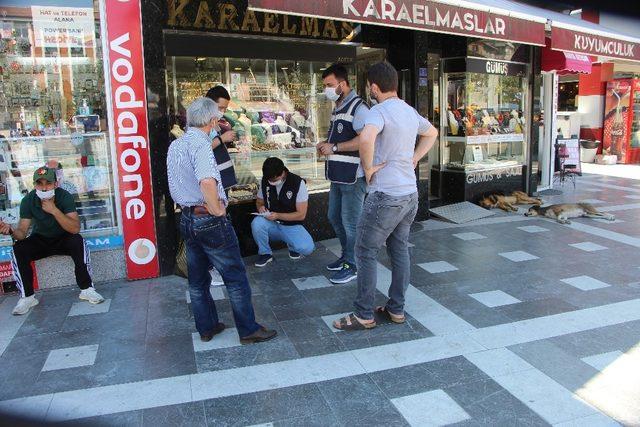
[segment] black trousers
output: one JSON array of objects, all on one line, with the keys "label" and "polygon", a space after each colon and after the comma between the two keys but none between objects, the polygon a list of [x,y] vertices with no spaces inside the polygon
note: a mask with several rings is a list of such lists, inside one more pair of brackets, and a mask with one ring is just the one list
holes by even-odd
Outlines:
[{"label": "black trousers", "polygon": [[89,249],[81,235],[67,233],[59,237],[50,238],[37,234],[33,234],[23,240],[18,241],[14,244],[12,264],[16,282],[24,298],[34,294],[33,285],[33,270],[30,262],[56,255],[64,255],[71,256],[75,265],[75,275],[77,284],[82,290],[92,286],[90,257]]}]

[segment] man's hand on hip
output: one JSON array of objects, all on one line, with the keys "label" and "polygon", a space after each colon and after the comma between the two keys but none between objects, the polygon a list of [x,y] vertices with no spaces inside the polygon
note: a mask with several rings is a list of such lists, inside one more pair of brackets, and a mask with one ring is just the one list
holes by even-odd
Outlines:
[{"label": "man's hand on hip", "polygon": [[370,184],[371,180],[372,180],[374,175],[380,170],[386,166],[386,162],[383,162],[383,163],[375,165],[368,169],[365,169],[365,176],[367,184]]}]

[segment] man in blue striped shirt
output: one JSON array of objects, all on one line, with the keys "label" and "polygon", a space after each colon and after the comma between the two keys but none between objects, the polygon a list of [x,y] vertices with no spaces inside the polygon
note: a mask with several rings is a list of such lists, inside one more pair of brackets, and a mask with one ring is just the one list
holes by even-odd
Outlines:
[{"label": "man in blue striped shirt", "polygon": [[173,200],[182,207],[180,230],[186,245],[189,289],[196,327],[203,341],[208,341],[224,330],[225,325],[219,321],[215,304],[209,291],[211,280],[209,268],[212,264],[220,273],[227,289],[237,330],[242,344],[266,341],[276,336],[276,331],[268,329],[256,323],[254,311],[251,300],[251,291],[234,229],[226,214],[227,201],[211,145],[210,133],[216,127],[218,119],[222,116],[215,102],[210,99],[202,97],[195,99],[187,109],[187,132],[170,145],[167,161],[169,188]]}]

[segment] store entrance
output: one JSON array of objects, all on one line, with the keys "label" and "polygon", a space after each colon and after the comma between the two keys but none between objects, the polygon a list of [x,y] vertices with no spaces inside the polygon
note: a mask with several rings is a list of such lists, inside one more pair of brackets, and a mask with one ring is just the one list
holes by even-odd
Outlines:
[{"label": "store entrance", "polygon": [[185,48],[183,34],[166,33],[168,97],[171,137],[175,138],[184,131],[186,107],[197,97],[204,96],[210,88],[219,85],[226,87],[231,99],[220,125],[221,129],[235,131],[236,140],[227,145],[239,184],[228,189],[229,209],[243,254],[249,255],[257,252],[251,233],[250,223],[262,174],[262,165],[268,157],[279,157],[289,170],[305,179],[310,196],[307,223],[314,239],[319,240],[331,237],[333,232],[326,215],[330,182],[325,179],[325,157],[317,153],[316,144],[327,139],[333,105],[324,94],[322,74],[332,63],[344,63],[348,68],[350,85],[360,96],[365,97],[366,71],[370,65],[385,58],[385,50],[365,46],[295,40],[264,40],[247,37],[232,37],[220,35],[188,36],[189,46]]}]

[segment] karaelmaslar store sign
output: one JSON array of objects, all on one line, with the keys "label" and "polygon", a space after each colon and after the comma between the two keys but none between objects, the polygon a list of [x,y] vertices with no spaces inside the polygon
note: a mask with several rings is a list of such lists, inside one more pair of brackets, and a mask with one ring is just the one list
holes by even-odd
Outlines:
[{"label": "karaelmaslar store sign", "polygon": [[249,0],[249,8],[254,10],[332,19],[338,19],[354,22],[376,24],[403,28],[454,34],[482,38],[510,41],[536,45],[545,45],[545,23],[523,19],[424,0],[320,0],[312,1],[290,0]]},{"label": "karaelmaslar store sign", "polygon": [[640,61],[640,44],[622,39],[615,39],[595,34],[590,34],[562,28],[552,27],[551,49],[567,51],[591,55]]}]

